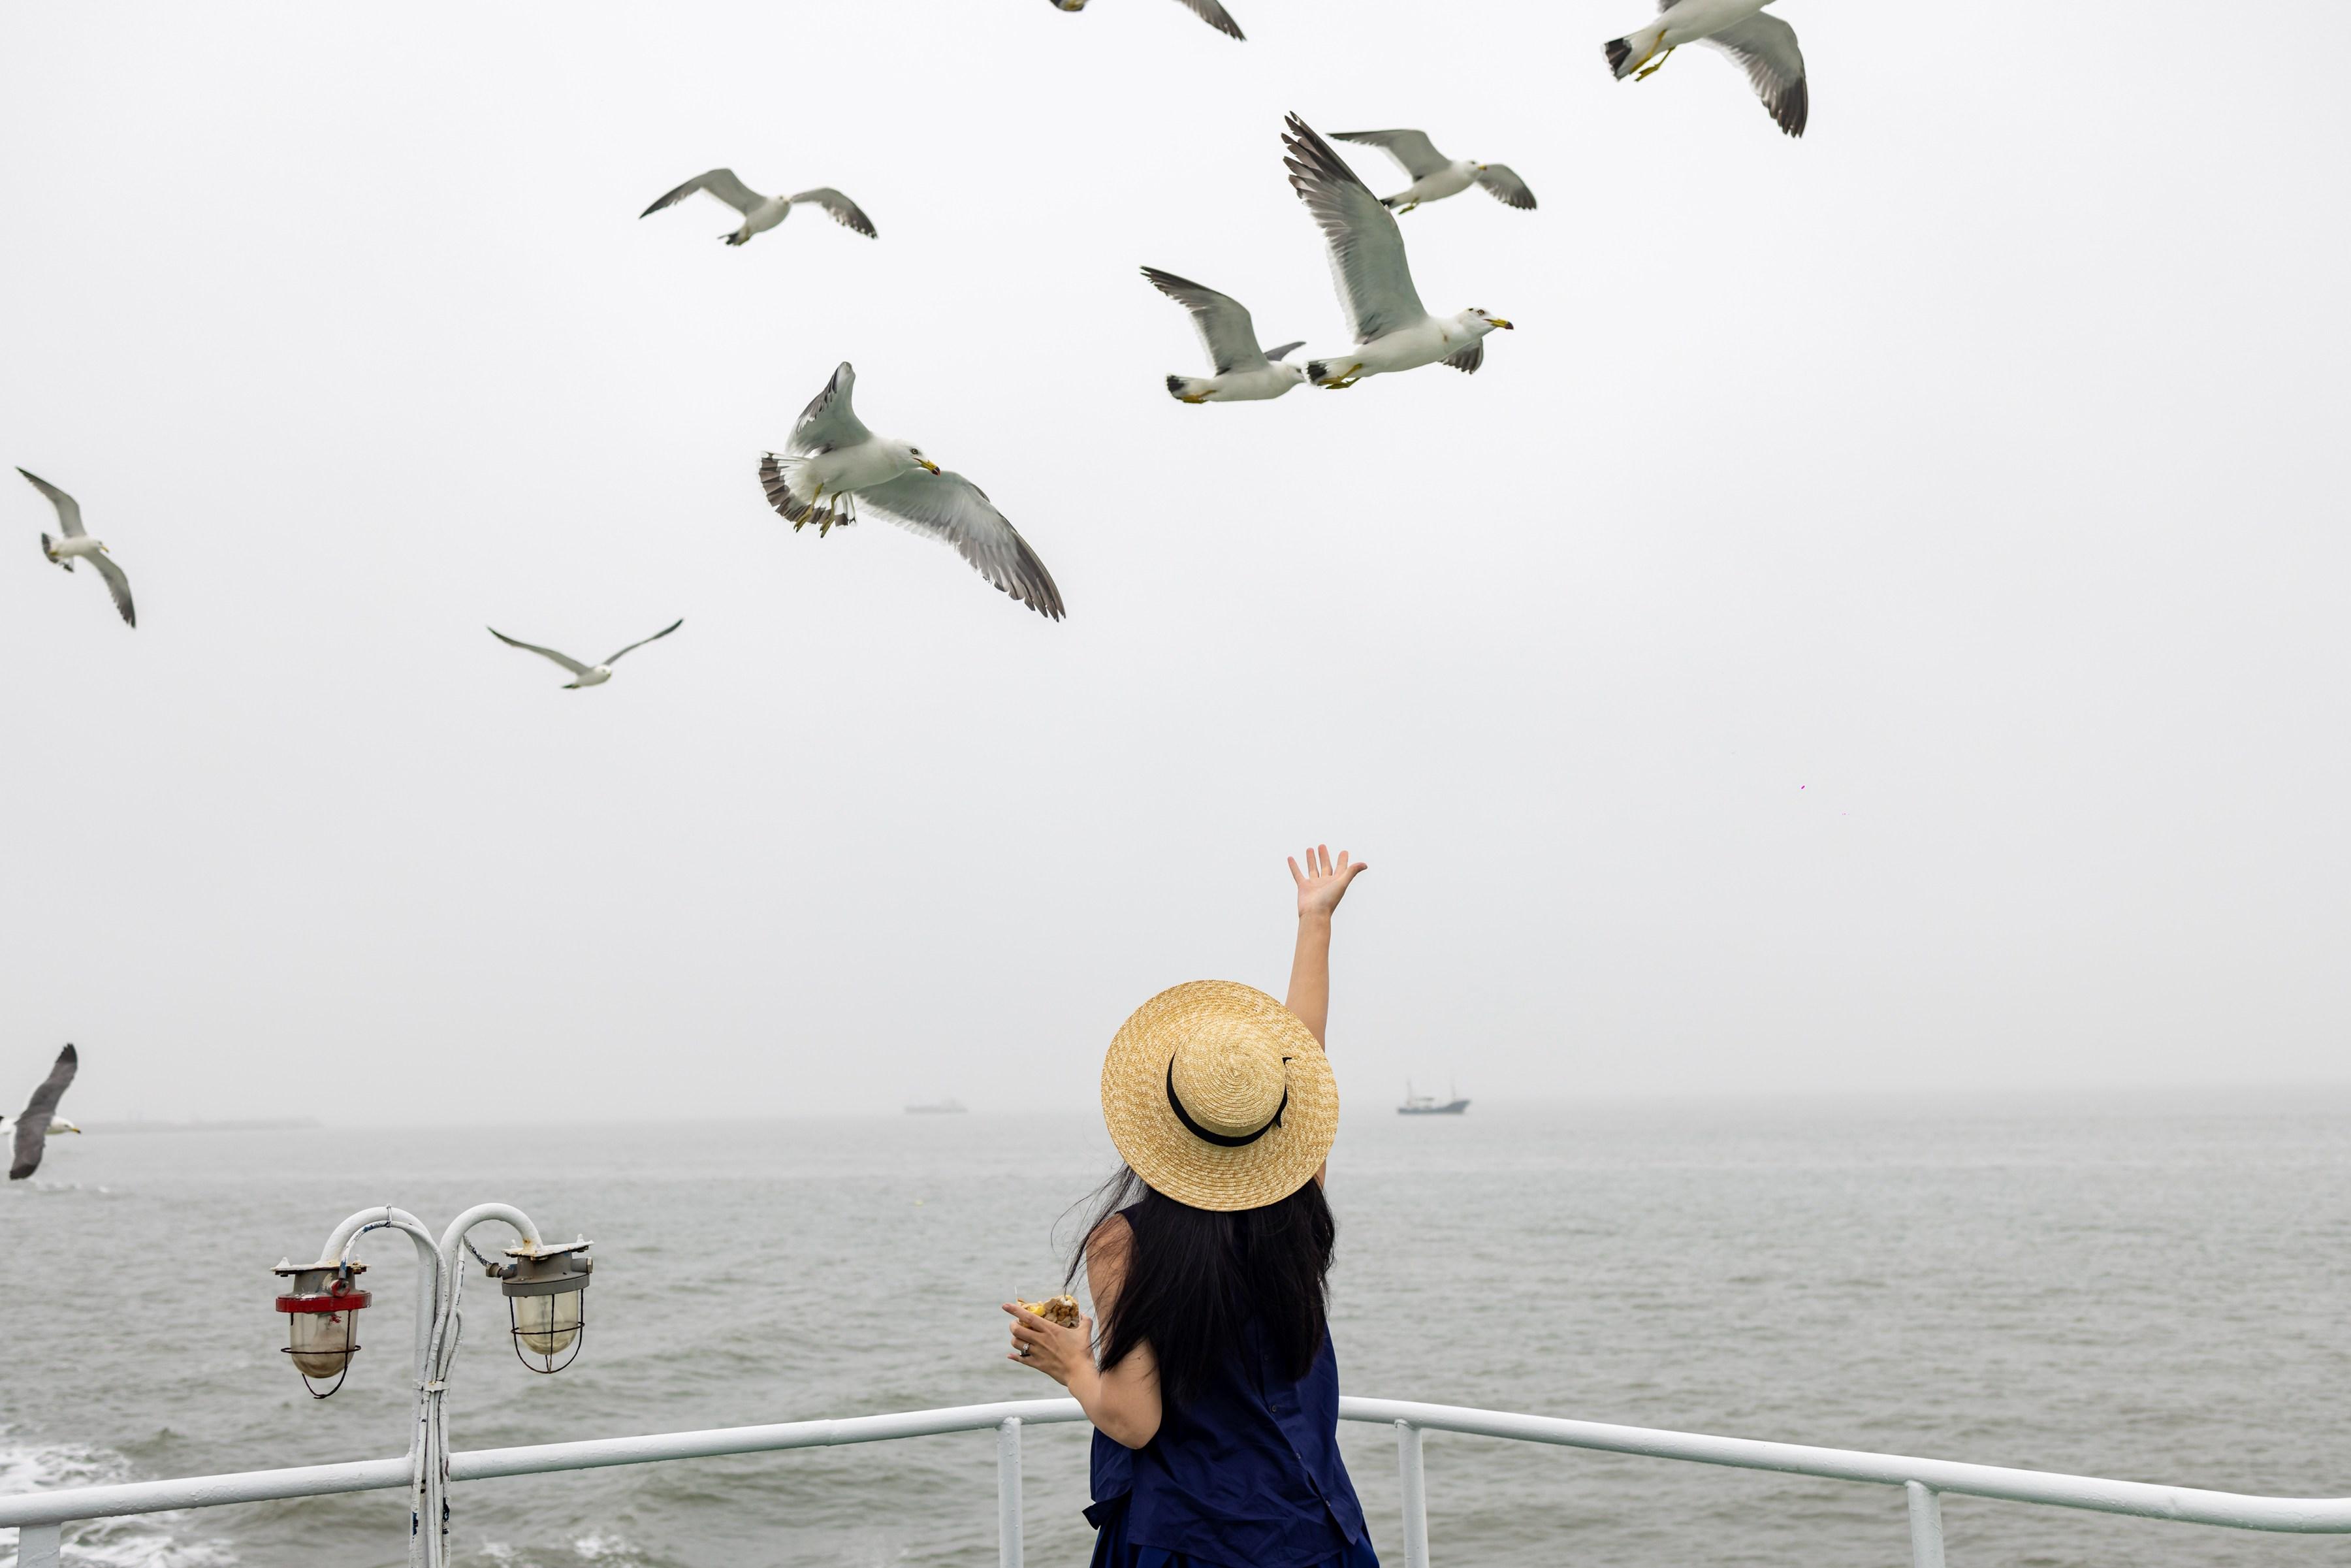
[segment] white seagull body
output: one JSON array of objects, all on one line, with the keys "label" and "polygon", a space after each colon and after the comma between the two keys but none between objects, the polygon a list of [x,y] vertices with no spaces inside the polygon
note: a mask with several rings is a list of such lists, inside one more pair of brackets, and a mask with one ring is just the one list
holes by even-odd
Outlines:
[{"label": "white seagull body", "polygon": [[658,632],[630,644],[594,665],[585,664],[552,649],[522,642],[496,632],[495,628],[486,628],[502,643],[537,653],[568,670],[575,678],[561,689],[583,689],[606,684],[612,676],[611,665],[629,652],[670,634],[683,625],[682,618]]},{"label": "white seagull body", "polygon": [[70,1042],[62,1049],[45,1081],[35,1090],[22,1113],[16,1119],[11,1136],[9,1180],[21,1180],[31,1176],[40,1165],[47,1137],[56,1133],[80,1133],[79,1127],[55,1115],[56,1107],[78,1071],[78,1052]]},{"label": "white seagull body", "polygon": [[1704,42],[1724,51],[1740,65],[1767,110],[1787,136],[1802,137],[1808,120],[1808,93],[1803,60],[1793,28],[1776,16],[1762,14],[1769,0],[1661,0],[1659,18],[1649,26],[1603,46],[1609,66],[1618,80],[1631,75],[1640,80],[1656,72],[1673,50],[1685,43]]},{"label": "white seagull body", "polygon": [[729,246],[745,245],[752,236],[779,225],[796,204],[820,205],[843,225],[868,237],[876,237],[876,231],[867,215],[841,193],[830,187],[815,188],[789,196],[762,194],[749,189],[727,168],[711,170],[665,193],[641,214],[641,218],[676,204],[699,190],[739,211],[745,220],[738,229],[720,236]]},{"label": "white seagull body", "polygon": [[1142,273],[1159,290],[1186,308],[1210,358],[1214,373],[1207,379],[1170,374],[1165,378],[1170,395],[1186,403],[1236,401],[1259,401],[1280,397],[1306,380],[1305,368],[1285,359],[1303,340],[1261,350],[1249,310],[1229,296],[1147,266]]},{"label": "white seagull body", "polygon": [[759,472],[768,503],[799,529],[813,519],[823,538],[832,526],[853,524],[862,508],[955,548],[973,568],[1008,595],[1055,621],[1064,617],[1063,601],[1042,561],[978,486],[957,473],[944,471],[908,442],[877,435],[862,423],[852,408],[854,369],[845,361],[799,416],[784,454],[766,453]]},{"label": "white seagull body", "polygon": [[69,495],[20,467],[16,470],[51,502],[57,513],[63,537],[53,540],[46,532],[40,535],[44,557],[70,573],[77,559],[87,560],[106,582],[122,621],[136,628],[135,609],[126,574],[111,560],[106,544],[86,533],[78,502]]},{"label": "white seagull body", "polygon": [[1481,163],[1467,159],[1449,159],[1437,150],[1426,132],[1411,128],[1333,133],[1333,139],[1381,147],[1413,181],[1404,191],[1381,199],[1384,205],[1398,213],[1408,212],[1423,203],[1452,196],[1477,185],[1482,187],[1505,205],[1531,211],[1538,204],[1530,188],[1508,165]]},{"label": "white seagull body", "polygon": [[[1221,32],[1237,40],[1244,39],[1244,34],[1218,0],[1178,0],[1202,20]],[[1056,9],[1071,13],[1082,11],[1088,0],[1050,0]]]},{"label": "white seagull body", "polygon": [[1513,324],[1476,307],[1446,318],[1431,317],[1416,294],[1395,216],[1378,200],[1321,136],[1292,114],[1284,139],[1291,183],[1323,233],[1337,292],[1356,332],[1354,348],[1308,361],[1306,377],[1319,386],[1342,389],[1366,376],[1401,371],[1441,361],[1469,374],[1482,364],[1483,340],[1494,329],[1510,329]]}]

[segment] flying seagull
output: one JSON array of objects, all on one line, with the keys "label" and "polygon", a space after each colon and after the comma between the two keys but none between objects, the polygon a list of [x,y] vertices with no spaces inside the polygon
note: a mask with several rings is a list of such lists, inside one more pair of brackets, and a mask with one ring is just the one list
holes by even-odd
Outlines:
[{"label": "flying seagull", "polygon": [[1171,395],[1186,404],[1222,401],[1253,401],[1278,398],[1306,380],[1304,366],[1287,361],[1286,356],[1302,345],[1302,340],[1261,351],[1249,311],[1233,298],[1179,277],[1145,266],[1142,274],[1159,290],[1186,308],[1212,362],[1213,375],[1207,379],[1168,374],[1165,384]]},{"label": "flying seagull", "polygon": [[1284,138],[1290,180],[1324,235],[1336,289],[1356,333],[1352,350],[1308,361],[1306,377],[1320,387],[1345,388],[1365,376],[1405,371],[1440,361],[1472,374],[1482,363],[1484,338],[1496,329],[1510,329],[1513,324],[1476,307],[1443,319],[1429,316],[1414,287],[1399,227],[1390,213],[1319,134],[1292,113]]},{"label": "flying seagull", "polygon": [[[1242,31],[1218,0],[1178,0],[1202,20],[1221,32],[1237,40],[1245,38]],[[1088,0],[1049,0],[1058,10],[1074,13],[1083,9]]]},{"label": "flying seagull", "polygon": [[60,1051],[47,1077],[36,1090],[15,1123],[9,1179],[21,1180],[33,1176],[42,1161],[46,1138],[54,1132],[80,1133],[79,1127],[55,1116],[56,1107],[78,1070],[76,1047],[68,1042]]},{"label": "flying seagull", "polygon": [[663,195],[641,214],[641,218],[677,204],[695,192],[703,191],[741,213],[745,220],[739,229],[721,236],[728,246],[743,246],[754,235],[779,225],[796,204],[818,204],[843,225],[868,237],[876,237],[876,230],[866,214],[841,192],[825,186],[787,196],[766,196],[747,187],[729,168],[718,168],[695,177]]},{"label": "flying seagull", "polygon": [[1411,128],[1333,133],[1333,139],[1381,147],[1413,180],[1404,191],[1380,200],[1384,206],[1400,213],[1411,211],[1421,204],[1457,194],[1476,183],[1510,207],[1532,211],[1538,204],[1529,186],[1506,165],[1481,163],[1465,159],[1448,159],[1437,150],[1426,132]]},{"label": "flying seagull", "polygon": [[136,628],[135,610],[126,574],[111,559],[108,548],[101,540],[86,535],[78,502],[69,495],[20,467],[16,471],[51,501],[57,514],[63,537],[53,541],[46,532],[40,536],[45,558],[71,572],[76,559],[87,559],[107,583],[123,622]]},{"label": "flying seagull", "polygon": [[682,618],[658,632],[626,646],[593,666],[586,665],[555,650],[522,642],[488,628],[493,635],[505,643],[540,654],[572,674],[575,679],[561,689],[580,689],[602,685],[612,677],[611,666],[629,652],[670,634],[683,625]]},{"label": "flying seagull", "polygon": [[758,473],[770,506],[793,524],[795,532],[813,519],[823,538],[835,524],[848,526],[864,508],[915,532],[952,544],[967,562],[1002,591],[1054,621],[1065,612],[1057,588],[1040,559],[978,487],[957,473],[945,471],[905,441],[876,435],[859,420],[852,405],[855,372],[845,361],[800,415],[784,454],[766,453]]},{"label": "flying seagull", "polygon": [[1607,61],[1616,78],[1644,79],[1660,68],[1674,49],[1686,43],[1705,42],[1729,55],[1743,68],[1767,111],[1787,136],[1802,137],[1808,120],[1808,92],[1802,57],[1793,27],[1761,10],[1771,0],[1661,0],[1659,17],[1648,26],[1604,45]]}]

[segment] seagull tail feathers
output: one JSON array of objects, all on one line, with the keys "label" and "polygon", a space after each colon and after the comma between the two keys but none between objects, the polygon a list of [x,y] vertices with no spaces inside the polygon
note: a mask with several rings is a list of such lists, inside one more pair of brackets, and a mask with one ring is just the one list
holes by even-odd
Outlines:
[{"label": "seagull tail feathers", "polygon": [[1632,34],[1608,42],[1604,47],[1609,67],[1616,79],[1622,79],[1637,70],[1650,59],[1663,44],[1666,28],[1660,24],[1654,23]]},{"label": "seagull tail feathers", "polygon": [[807,460],[771,453],[764,455],[759,473],[764,492],[771,507],[794,525],[795,530],[816,516],[817,510],[812,498],[795,494],[794,484]]},{"label": "seagull tail feathers", "polygon": [[1181,402],[1191,402],[1205,401],[1207,396],[1213,389],[1212,383],[1206,380],[1170,373],[1165,378],[1166,387],[1170,396]]}]

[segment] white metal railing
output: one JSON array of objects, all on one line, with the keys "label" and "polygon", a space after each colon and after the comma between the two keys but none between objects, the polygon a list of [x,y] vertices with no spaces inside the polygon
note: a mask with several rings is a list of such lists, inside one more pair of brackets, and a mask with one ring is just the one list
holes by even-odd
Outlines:
[{"label": "white metal railing", "polygon": [[[1914,1568],[1943,1568],[1939,1496],[1945,1492],[2220,1527],[2304,1533],[2351,1533],[2351,1499],[2273,1498],[1950,1461],[1686,1433],[1420,1403],[1344,1396],[1342,1419],[1393,1426],[1398,1437],[1406,1568],[1429,1568],[1423,1434],[1432,1430],[1901,1488],[1907,1495]],[[999,1568],[1022,1568],[1021,1434],[1024,1426],[1082,1421],[1076,1401],[1061,1397],[852,1417],[476,1450],[450,1455],[449,1479],[465,1481],[554,1471],[890,1440],[988,1429],[997,1432]],[[60,1529],[80,1520],[409,1486],[413,1465],[405,1457],[164,1480],[121,1483],[0,1496],[0,1526],[19,1531],[17,1568],[60,1568]]]}]

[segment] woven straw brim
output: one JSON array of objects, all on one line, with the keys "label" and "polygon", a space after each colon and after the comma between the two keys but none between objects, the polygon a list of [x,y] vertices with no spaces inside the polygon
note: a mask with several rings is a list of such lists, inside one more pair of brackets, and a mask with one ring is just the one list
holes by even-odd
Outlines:
[{"label": "woven straw brim", "polygon": [[[1111,1139],[1125,1161],[1151,1188],[1181,1203],[1209,1210],[1232,1211],[1263,1207],[1287,1197],[1313,1177],[1335,1141],[1340,1102],[1326,1055],[1304,1024],[1272,997],[1249,986],[1227,981],[1194,981],[1169,988],[1143,1005],[1121,1027],[1107,1053],[1102,1077],[1102,1105]],[[1179,1046],[1194,1038],[1238,1038],[1259,1039],[1287,1061],[1282,1064],[1288,1095],[1279,1124],[1242,1148],[1225,1147],[1206,1141],[1183,1125],[1166,1094],[1170,1064]]]}]

